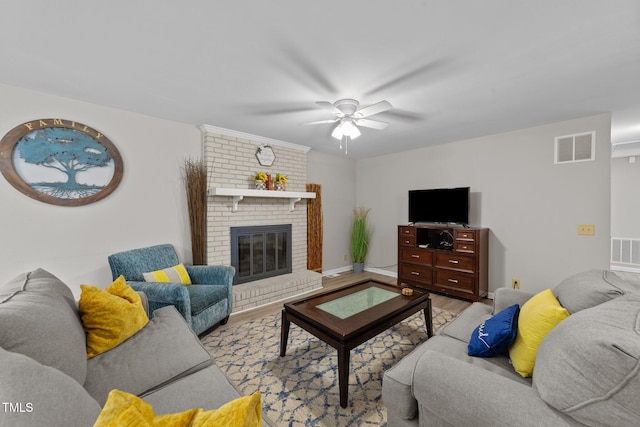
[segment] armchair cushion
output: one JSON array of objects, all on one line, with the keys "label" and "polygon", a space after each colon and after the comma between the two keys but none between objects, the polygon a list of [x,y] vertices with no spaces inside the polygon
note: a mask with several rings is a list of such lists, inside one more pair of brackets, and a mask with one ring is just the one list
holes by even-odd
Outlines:
[{"label": "armchair cushion", "polygon": [[188,290],[191,302],[191,312],[192,316],[196,316],[208,308],[228,298],[229,294],[227,288],[223,286],[209,285],[189,285]]},{"label": "armchair cushion", "polygon": [[157,283],[168,282],[179,283],[183,285],[190,285],[191,281],[190,277],[184,265],[182,263],[174,266],[150,272],[143,273],[143,276],[146,282],[159,282]]}]

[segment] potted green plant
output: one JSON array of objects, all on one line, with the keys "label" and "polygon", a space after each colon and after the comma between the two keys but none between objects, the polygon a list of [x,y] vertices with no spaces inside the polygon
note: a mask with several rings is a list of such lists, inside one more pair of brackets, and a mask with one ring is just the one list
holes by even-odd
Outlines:
[{"label": "potted green plant", "polygon": [[359,273],[363,271],[364,267],[364,263],[369,246],[371,231],[367,223],[367,216],[370,209],[362,207],[359,207],[353,210],[354,216],[351,237],[351,252],[353,264],[353,271]]}]

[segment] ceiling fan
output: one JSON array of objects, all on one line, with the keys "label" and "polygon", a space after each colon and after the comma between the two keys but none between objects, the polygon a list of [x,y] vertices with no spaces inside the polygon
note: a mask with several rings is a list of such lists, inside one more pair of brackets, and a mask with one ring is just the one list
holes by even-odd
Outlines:
[{"label": "ceiling fan", "polygon": [[330,123],[338,123],[332,132],[332,137],[340,140],[340,149],[342,149],[342,142],[345,141],[345,154],[347,154],[347,145],[349,140],[359,137],[361,133],[358,126],[381,130],[387,127],[388,123],[376,120],[366,118],[371,116],[391,109],[392,105],[387,101],[381,101],[358,110],[359,102],[354,99],[341,99],[333,103],[321,101],[315,103],[335,115],[334,119],[310,122],[305,124],[310,125]]}]

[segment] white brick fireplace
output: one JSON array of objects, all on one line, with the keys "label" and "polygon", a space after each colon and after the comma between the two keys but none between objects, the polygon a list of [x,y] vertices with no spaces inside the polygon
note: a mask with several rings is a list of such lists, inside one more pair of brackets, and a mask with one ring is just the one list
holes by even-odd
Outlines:
[{"label": "white brick fireplace", "polygon": [[[207,258],[210,265],[231,265],[230,234],[231,227],[291,224],[292,234],[292,273],[236,285],[233,289],[233,312],[238,312],[321,288],[321,274],[307,270],[307,220],[306,199],[301,199],[290,212],[291,202],[286,198],[269,198],[245,197],[237,203],[237,211],[233,212],[234,206],[233,196],[208,196]],[[211,194],[213,188],[236,189],[254,189],[253,177],[257,171],[261,170],[271,174],[282,173],[288,177],[286,191],[305,192],[307,180],[307,147],[300,146],[220,128],[204,125],[201,129],[203,137],[204,157],[210,173],[208,185]],[[260,145],[271,145],[275,154],[275,160],[271,166],[261,166],[256,157],[256,151]]]}]

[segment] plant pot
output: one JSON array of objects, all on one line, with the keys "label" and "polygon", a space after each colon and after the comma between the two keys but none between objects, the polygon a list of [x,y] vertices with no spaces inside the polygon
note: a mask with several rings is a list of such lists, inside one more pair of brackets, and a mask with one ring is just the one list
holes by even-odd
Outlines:
[{"label": "plant pot", "polygon": [[260,180],[255,180],[255,188],[258,190],[264,190],[266,189],[266,185],[264,181]]},{"label": "plant pot", "polygon": [[364,263],[353,263],[353,272],[356,273],[362,273],[364,270]]}]

